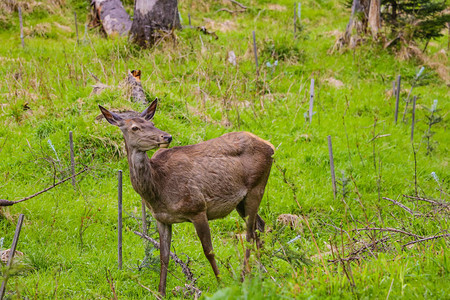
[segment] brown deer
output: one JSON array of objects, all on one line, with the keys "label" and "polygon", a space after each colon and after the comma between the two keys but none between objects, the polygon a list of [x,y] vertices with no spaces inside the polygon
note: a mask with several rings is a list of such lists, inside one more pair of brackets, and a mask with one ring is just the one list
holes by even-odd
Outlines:
[{"label": "brown deer", "polygon": [[[272,144],[248,132],[239,132],[227,133],[220,137],[197,144],[158,150],[150,159],[145,151],[157,148],[167,148],[172,140],[172,136],[156,128],[151,121],[156,111],[157,98],[142,113],[131,116],[111,112],[100,106],[101,111],[108,122],[120,128],[124,136],[130,172],[131,183],[136,192],[143,198],[156,221],[160,237],[160,254],[161,266],[159,292],[165,297],[167,271],[171,241],[172,223],[191,222],[194,226],[202,244],[204,253],[209,261],[216,276],[219,280],[219,271],[214,256],[208,220],[223,218],[236,209],[240,216],[246,220],[246,238],[248,242],[256,241],[257,247],[260,247],[255,228],[263,233],[265,223],[257,213],[269,175],[273,159],[274,149]],[[251,251],[247,248],[244,263],[249,271],[248,261]]]}]

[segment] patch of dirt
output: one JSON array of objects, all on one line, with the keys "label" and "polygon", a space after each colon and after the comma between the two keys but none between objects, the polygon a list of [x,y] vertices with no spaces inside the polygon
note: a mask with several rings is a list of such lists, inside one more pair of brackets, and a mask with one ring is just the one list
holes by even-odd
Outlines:
[{"label": "patch of dirt", "polygon": [[71,32],[73,31],[71,27],[57,23],[58,22],[53,22],[53,25],[58,28],[62,30],[67,32]]},{"label": "patch of dirt", "polygon": [[337,88],[340,88],[344,86],[344,83],[343,82],[332,77],[325,79],[325,82],[329,83],[328,84]]},{"label": "patch of dirt", "polygon": [[278,11],[286,11],[287,8],[285,6],[277,4],[268,4],[268,8],[269,10]]},{"label": "patch of dirt", "polygon": [[338,30],[334,30],[332,31],[324,32],[323,35],[326,36],[330,36],[330,37],[332,36],[336,38],[339,38],[342,34],[342,32]]},{"label": "patch of dirt", "polygon": [[236,30],[237,26],[235,22],[228,20],[223,21],[225,22],[217,22],[214,20],[207,18],[204,19],[205,23],[205,26],[208,30],[224,32],[224,33],[227,32],[231,31]]}]

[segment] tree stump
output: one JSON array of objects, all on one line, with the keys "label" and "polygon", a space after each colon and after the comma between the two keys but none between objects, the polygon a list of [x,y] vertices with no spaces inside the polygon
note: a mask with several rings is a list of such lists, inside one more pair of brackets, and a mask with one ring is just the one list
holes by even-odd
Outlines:
[{"label": "tree stump", "polygon": [[130,31],[132,41],[142,47],[149,47],[155,44],[155,42],[162,37],[161,33],[167,32],[181,27],[177,4],[177,0],[135,0],[134,19]]}]

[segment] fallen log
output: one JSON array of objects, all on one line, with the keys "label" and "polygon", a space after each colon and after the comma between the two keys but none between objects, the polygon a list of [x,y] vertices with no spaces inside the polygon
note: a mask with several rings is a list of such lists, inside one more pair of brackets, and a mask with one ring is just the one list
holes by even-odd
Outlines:
[{"label": "fallen log", "polygon": [[93,8],[95,21],[100,22],[103,29],[108,37],[115,36],[123,36],[128,35],[131,28],[132,22],[128,14],[125,10],[120,0],[92,0],[91,4]]}]

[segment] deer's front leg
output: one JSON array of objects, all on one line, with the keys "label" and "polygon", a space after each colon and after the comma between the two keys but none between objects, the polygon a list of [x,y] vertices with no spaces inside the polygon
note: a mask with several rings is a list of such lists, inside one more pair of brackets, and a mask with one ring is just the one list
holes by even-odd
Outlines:
[{"label": "deer's front leg", "polygon": [[161,269],[160,274],[159,293],[164,297],[166,293],[166,282],[168,269],[170,249],[171,242],[172,228],[172,224],[165,224],[157,221],[157,227],[159,232],[160,238],[160,257]]},{"label": "deer's front leg", "polygon": [[196,216],[191,220],[194,226],[202,244],[203,250],[206,257],[210,263],[213,270],[217,279],[219,280],[219,276],[220,274],[214,256],[212,243],[210,229],[207,217],[206,212],[202,212]]}]

